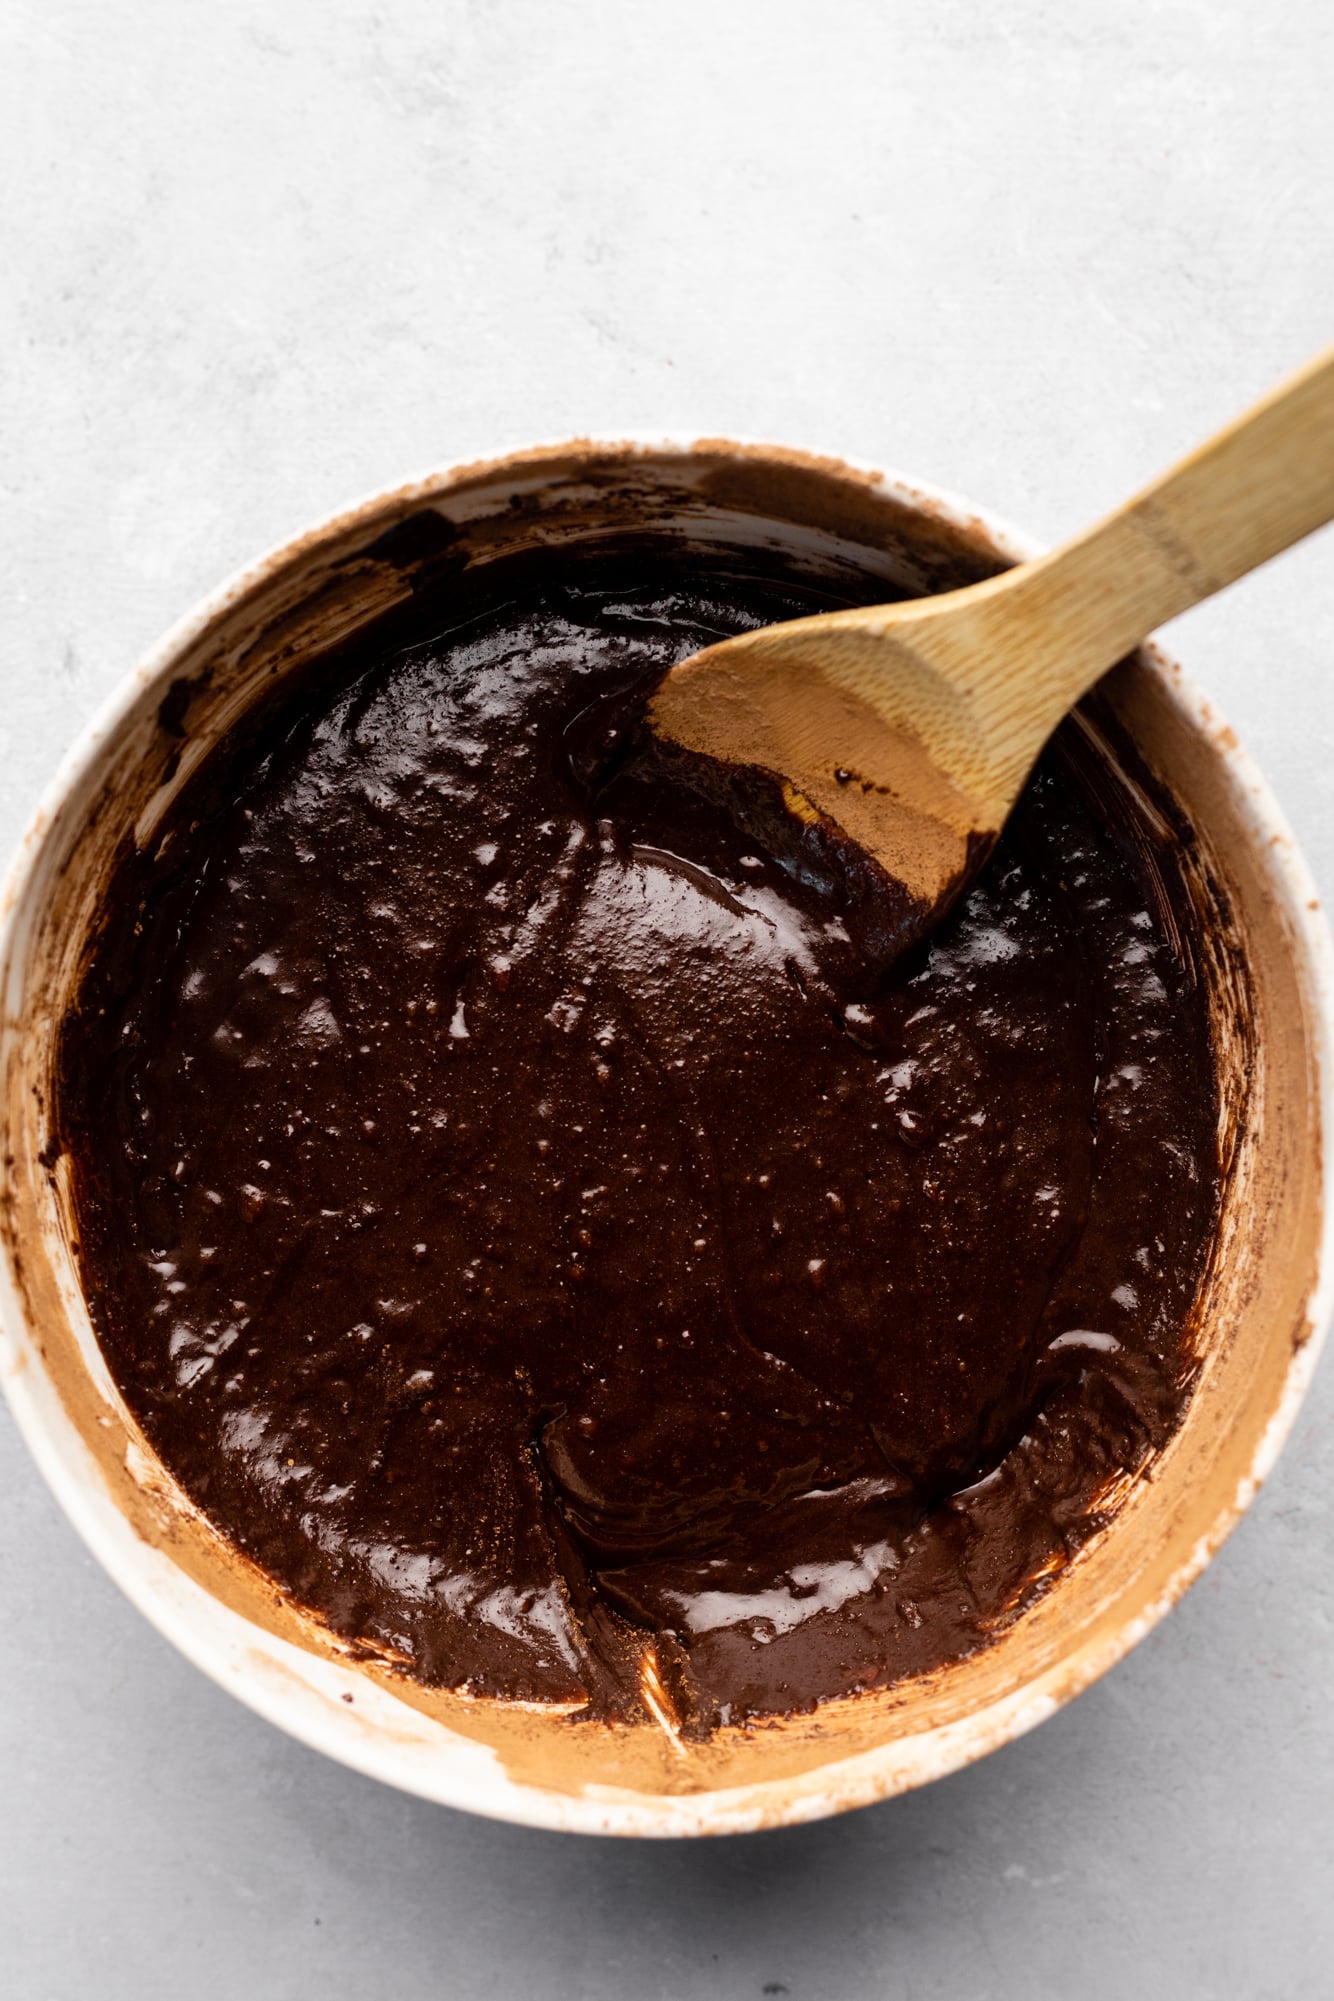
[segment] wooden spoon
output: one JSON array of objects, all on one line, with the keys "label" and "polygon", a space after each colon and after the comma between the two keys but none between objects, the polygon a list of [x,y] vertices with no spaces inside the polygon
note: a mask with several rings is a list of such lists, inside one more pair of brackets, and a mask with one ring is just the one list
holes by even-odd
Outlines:
[{"label": "wooden spoon", "polygon": [[903,890],[898,949],[931,928],[987,856],[1048,736],[1081,694],[1155,628],[1213,593],[1334,517],[1334,354],[1334,347],[1114,513],[1050,553],[967,588],[928,598],[799,619],[731,638],[692,656],[669,672],[649,706],[649,724],[660,739],[735,767],[757,767],[781,786],[783,801],[800,821],[830,823],[872,856]]}]

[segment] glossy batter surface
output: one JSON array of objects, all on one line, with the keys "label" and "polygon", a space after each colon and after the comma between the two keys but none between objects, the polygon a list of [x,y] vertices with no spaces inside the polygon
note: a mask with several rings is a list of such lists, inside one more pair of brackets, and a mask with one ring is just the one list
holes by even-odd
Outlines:
[{"label": "glossy batter surface", "polygon": [[1189,1374],[1189,1322],[1217,1208],[1216,1098],[1205,1003],[1176,935],[1171,854],[1133,821],[1075,725],[1047,756],[979,882],[927,947],[885,973],[875,955],[877,885],[829,840],[800,836],[640,743],[635,718],[660,671],[718,635],[830,604],[813,590],[644,553],[518,581],[449,630],[456,602],[319,673],[213,755],[150,854],[126,864],[64,1048],[60,1122],[76,1171],[85,1277],[100,1337],[123,1392],[165,1462],[220,1527],[337,1632],[430,1683],[629,1716],[650,1700],[689,1732],[797,1708],[939,1665],[984,1645],[1098,1524],[1107,1484],[1171,1431]]}]

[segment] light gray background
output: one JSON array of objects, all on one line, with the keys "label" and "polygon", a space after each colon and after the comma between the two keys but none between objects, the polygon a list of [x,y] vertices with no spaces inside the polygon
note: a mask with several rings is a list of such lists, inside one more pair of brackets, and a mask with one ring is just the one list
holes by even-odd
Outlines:
[{"label": "light gray background", "polygon": [[[0,58],[0,674],[0,835],[8,847],[75,729],[162,628],[233,566],[356,494],[441,462],[536,437],[629,426],[746,433],[845,451],[939,480],[1051,538],[1091,518],[1333,336],[1334,13],[1320,0],[815,0],[381,0],[7,0]],[[490,1825],[404,1799],[291,1744],[215,1689],[157,1638],[86,1556],[0,1416],[0,1983],[19,2001],[133,1997],[845,1997],[1327,1997],[1334,1991],[1333,1372],[1324,1372],[1270,1489],[1201,1585],[1134,1657],[1038,1734],[925,1793],[812,1829],[680,1847],[599,1843]],[[1334,890],[1334,537],[1327,534],[1177,626],[1172,639],[1267,769],[1327,892]]]}]

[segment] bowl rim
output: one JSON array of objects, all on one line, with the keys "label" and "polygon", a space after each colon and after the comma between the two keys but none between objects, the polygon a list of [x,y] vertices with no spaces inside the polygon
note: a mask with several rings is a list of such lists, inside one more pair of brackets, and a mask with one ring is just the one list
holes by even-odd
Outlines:
[{"label": "bowl rim", "polygon": [[[159,1632],[221,1686],[290,1735],[346,1765],[429,1800],[520,1824],[595,1833],[676,1836],[795,1824],[881,1799],[906,1788],[890,1772],[891,1744],[820,1767],[824,1789],[789,1787],[786,1801],[758,1800],[783,1780],[726,1791],[613,1799],[596,1787],[583,1794],[556,1793],[505,1773],[489,1751],[485,1767],[468,1758],[447,1785],[415,1782],[407,1759],[392,1755],[374,1731],[335,1728],[328,1720],[340,1705],[304,1703],[278,1682],[255,1675],[216,1637],[202,1631],[187,1602],[167,1588],[157,1567],[134,1559],[135,1540],[113,1533],[115,1504],[78,1477],[61,1453],[26,1379],[30,1332],[6,1240],[0,1271],[0,1376],[18,1430],[65,1514],[104,1569]],[[828,455],[763,439],[629,431],[540,441],[445,465],[375,490],[272,545],[195,602],[115,685],[77,734],[39,798],[0,883],[0,991],[5,991],[46,839],[70,801],[85,791],[100,758],[152,686],[165,685],[175,667],[224,615],[294,562],[383,518],[445,498],[460,486],[574,456],[696,460],[704,453],[804,469],[855,485],[968,534],[982,533],[999,553],[1017,563],[1043,553],[1043,545],[997,513],[943,487],[844,454]],[[1150,1631],[1193,1583],[1246,1512],[1275,1463],[1315,1371],[1334,1304],[1334,944],[1310,870],[1266,780],[1216,707],[1170,654],[1151,642],[1143,650],[1179,715],[1229,773],[1249,842],[1265,849],[1284,896],[1294,962],[1309,1000],[1320,1126],[1321,1229],[1308,1308],[1310,1334],[1292,1353],[1272,1413],[1231,1502],[1177,1567],[1157,1600],[1080,1656],[1056,1694],[1025,1701],[1025,1689],[944,1729],[922,1780],[944,1776],[1022,1735],[1101,1677]]]}]

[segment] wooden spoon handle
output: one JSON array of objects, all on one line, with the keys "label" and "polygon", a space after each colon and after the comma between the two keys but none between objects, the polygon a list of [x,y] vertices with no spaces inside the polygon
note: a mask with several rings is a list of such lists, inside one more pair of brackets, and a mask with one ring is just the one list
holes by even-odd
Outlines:
[{"label": "wooden spoon handle", "polygon": [[[1109,516],[1013,576],[1010,617],[1021,617],[1030,674],[1041,672],[1044,705],[1053,723],[1109,666],[1162,624],[1334,518],[1334,351],[1334,346]],[[1000,613],[1006,578],[997,578],[995,612]],[[1006,678],[1006,664],[998,658],[999,680]]]}]

